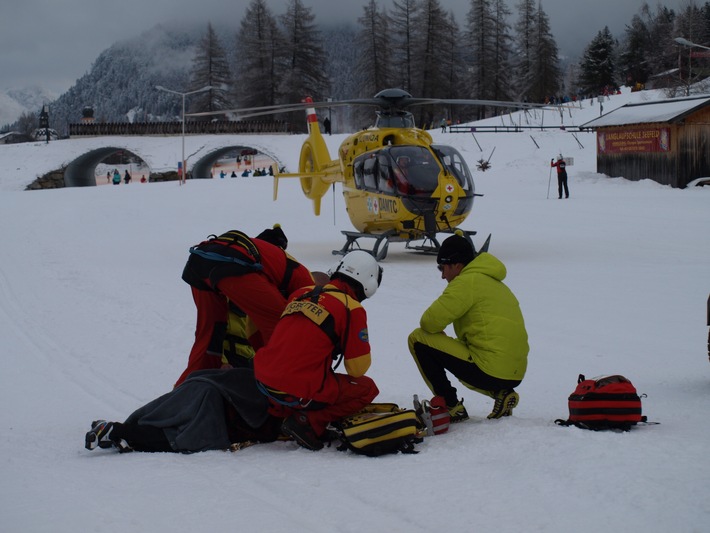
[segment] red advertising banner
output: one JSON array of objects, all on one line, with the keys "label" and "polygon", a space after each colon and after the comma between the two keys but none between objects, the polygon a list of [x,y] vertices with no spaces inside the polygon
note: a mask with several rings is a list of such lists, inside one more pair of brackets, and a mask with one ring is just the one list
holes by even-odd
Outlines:
[{"label": "red advertising banner", "polygon": [[597,131],[597,144],[599,153],[609,154],[624,153],[633,153],[666,152],[670,151],[670,128],[664,127],[660,128],[633,128],[611,131]]}]

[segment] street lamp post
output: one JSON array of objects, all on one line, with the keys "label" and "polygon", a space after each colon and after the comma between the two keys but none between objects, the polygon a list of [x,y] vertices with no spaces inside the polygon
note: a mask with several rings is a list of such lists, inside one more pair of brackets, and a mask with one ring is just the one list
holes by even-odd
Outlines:
[{"label": "street lamp post", "polygon": [[182,148],[181,167],[182,175],[179,181],[180,185],[185,184],[186,176],[185,144],[185,108],[186,96],[206,91],[213,88],[210,86],[206,86],[196,90],[187,92],[181,92],[168,89],[159,85],[155,87],[158,90],[178,95],[182,97]]},{"label": "street lamp post", "polygon": [[686,39],[681,37],[678,37],[673,40],[679,44],[691,47],[696,47],[708,50],[710,50],[710,47],[709,47],[692,42]]},{"label": "street lamp post", "polygon": [[[693,47],[708,50],[710,50],[710,47],[698,44],[681,37],[677,37],[673,40],[678,44],[689,47],[691,50]],[[692,51],[689,51],[689,55],[688,66],[689,70],[688,75],[688,82],[686,92],[686,96],[690,95],[691,73],[691,65]],[[679,71],[681,66],[679,61]],[[680,57],[680,51],[679,53],[679,59]]]}]

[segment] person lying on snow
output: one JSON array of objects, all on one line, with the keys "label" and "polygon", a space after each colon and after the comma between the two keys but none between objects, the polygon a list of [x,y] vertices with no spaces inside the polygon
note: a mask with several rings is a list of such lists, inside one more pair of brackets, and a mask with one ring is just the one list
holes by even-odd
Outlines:
[{"label": "person lying on snow", "polygon": [[115,449],[122,453],[131,451],[192,453],[201,451],[227,449],[236,443],[255,442],[271,442],[279,438],[282,419],[268,414],[269,400],[257,389],[253,371],[249,368],[236,368],[228,370],[211,369],[195,371],[179,386],[136,410],[124,422],[94,421],[85,437],[85,446],[89,451],[98,448]]}]

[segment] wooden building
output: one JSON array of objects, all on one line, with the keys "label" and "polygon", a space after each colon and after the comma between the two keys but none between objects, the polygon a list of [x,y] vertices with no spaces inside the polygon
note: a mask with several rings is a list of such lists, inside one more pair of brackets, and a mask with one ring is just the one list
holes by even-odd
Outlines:
[{"label": "wooden building", "polygon": [[632,180],[651,179],[665,185],[682,188],[695,179],[702,177],[710,177],[710,95],[697,96],[625,105],[585,124],[580,128],[596,130],[597,140],[597,172],[613,177],[622,177]]}]

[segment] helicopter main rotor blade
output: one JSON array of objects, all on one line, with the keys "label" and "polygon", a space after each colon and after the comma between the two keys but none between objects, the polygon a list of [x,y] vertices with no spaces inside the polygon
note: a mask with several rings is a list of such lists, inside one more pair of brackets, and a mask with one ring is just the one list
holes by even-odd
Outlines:
[{"label": "helicopter main rotor blade", "polygon": [[411,106],[436,105],[453,105],[486,106],[521,109],[550,107],[545,104],[537,104],[525,102],[511,102],[492,100],[466,99],[420,98],[414,98],[404,90],[392,88],[383,90],[372,98],[360,98],[332,101],[305,102],[243,108],[238,108],[185,114],[191,117],[199,117],[223,115],[231,115],[236,118],[245,118],[302,111],[312,108],[318,109],[351,106],[363,106],[378,107],[387,112],[401,111]]},{"label": "helicopter main rotor blade", "polygon": [[464,105],[487,106],[513,108],[536,108],[549,107],[549,104],[540,104],[524,102],[501,101],[495,100],[465,99],[447,99],[425,98],[413,98],[411,102],[408,105],[412,106],[417,105]]},{"label": "helicopter main rotor blade", "polygon": [[329,102],[325,101],[319,102],[308,102],[289,104],[284,104],[247,108],[238,108],[215,111],[192,113],[187,113],[186,116],[194,116],[192,117],[205,116],[224,115],[231,114],[240,118],[302,111],[312,108],[342,107],[352,105],[361,105],[380,106],[381,102],[371,101],[366,102],[362,100],[341,100]]}]

